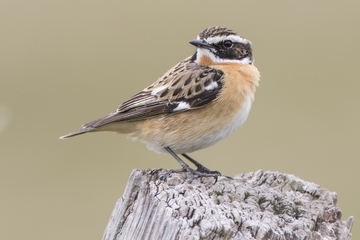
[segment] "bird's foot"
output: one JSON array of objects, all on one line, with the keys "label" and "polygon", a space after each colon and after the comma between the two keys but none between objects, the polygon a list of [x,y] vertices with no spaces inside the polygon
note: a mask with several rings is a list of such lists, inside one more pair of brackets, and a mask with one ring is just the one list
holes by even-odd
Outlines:
[{"label": "bird's foot", "polygon": [[217,176],[222,176],[222,174],[218,171],[213,171],[200,164],[196,166],[198,167],[197,168],[196,171],[201,173],[214,174],[219,175]]},{"label": "bird's foot", "polygon": [[[216,176],[222,176],[222,174],[218,171],[213,171],[207,168],[203,165],[197,161],[186,154],[182,154],[182,156],[183,156],[187,159],[197,167],[196,171],[200,173],[203,173],[208,174],[212,176],[218,175]],[[216,179],[217,181],[217,178]]]},{"label": "bird's foot", "polygon": [[188,172],[191,176],[186,180],[190,183],[192,183],[193,180],[197,178],[204,177],[213,177],[215,180],[214,185],[217,181],[219,176],[221,176],[220,172],[216,171],[211,171],[205,167],[200,169],[195,170],[189,167],[185,167],[179,170],[168,170],[165,174],[160,177],[160,180],[166,181],[167,178],[173,173]]},{"label": "bird's foot", "polygon": [[217,171],[211,171],[208,169],[204,167],[205,168],[199,168],[196,170],[190,168],[190,171],[188,170],[190,172],[191,176],[192,177],[188,180],[190,184],[194,179],[201,177],[213,177],[215,180],[214,184],[218,181],[218,177],[221,176],[221,173]]},{"label": "bird's foot", "polygon": [[[229,176],[225,176],[223,175],[218,171],[213,171],[200,164],[198,164],[197,167],[196,171],[202,173],[210,174],[212,175],[223,176],[231,180],[233,180],[233,178]],[[216,181],[215,182],[216,184]]]},{"label": "bird's foot", "polygon": [[221,176],[221,173],[217,171],[212,171],[208,169],[198,162],[186,154],[181,154],[197,167],[197,171],[191,168],[180,158],[176,154],[173,150],[170,149],[170,147],[165,147],[164,149],[173,156],[178,163],[182,166],[182,170],[170,170],[166,173],[159,179],[164,180],[166,180],[168,176],[172,173],[179,172],[188,172],[191,176],[188,180],[189,184],[190,183],[196,178],[203,177],[214,177],[215,180],[214,185],[217,181],[219,176]]}]

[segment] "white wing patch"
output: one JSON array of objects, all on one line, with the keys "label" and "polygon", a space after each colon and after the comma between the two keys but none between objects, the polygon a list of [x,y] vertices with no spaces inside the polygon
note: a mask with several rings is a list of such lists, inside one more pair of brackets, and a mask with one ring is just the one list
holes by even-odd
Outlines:
[{"label": "white wing patch", "polygon": [[205,90],[209,91],[214,89],[218,87],[218,83],[216,82],[212,82],[211,84],[206,87],[205,86]]},{"label": "white wing patch", "polygon": [[188,103],[184,102],[180,102],[178,106],[174,109],[172,110],[174,111],[178,111],[183,110],[190,109],[190,105]]},{"label": "white wing patch", "polygon": [[153,96],[157,94],[159,92],[165,89],[166,88],[168,87],[166,86],[162,86],[158,87],[152,90],[151,95],[153,95]]}]

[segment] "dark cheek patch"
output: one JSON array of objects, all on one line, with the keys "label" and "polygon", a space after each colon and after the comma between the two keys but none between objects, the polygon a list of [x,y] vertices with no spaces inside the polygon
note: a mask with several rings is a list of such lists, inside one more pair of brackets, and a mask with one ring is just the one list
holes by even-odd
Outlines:
[{"label": "dark cheek patch", "polygon": [[251,59],[251,47],[249,44],[245,44],[236,42],[233,47],[229,49],[219,48],[216,54],[219,58],[223,59],[236,60],[240,60],[250,56]]}]

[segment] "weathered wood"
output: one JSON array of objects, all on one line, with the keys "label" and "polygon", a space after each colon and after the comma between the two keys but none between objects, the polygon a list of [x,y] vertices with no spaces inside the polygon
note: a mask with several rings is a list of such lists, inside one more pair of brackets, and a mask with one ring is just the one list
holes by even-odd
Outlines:
[{"label": "weathered wood", "polygon": [[353,222],[353,217],[349,217],[346,221],[341,221],[341,210],[336,206],[337,195],[313,183],[306,182],[292,175],[273,172],[260,171],[238,175],[232,180],[221,176],[215,185],[213,178],[206,178],[196,179],[191,183],[186,182],[187,173],[174,173],[165,182],[158,179],[164,174],[164,170],[158,169],[153,169],[148,171],[134,170],[131,175],[123,197],[118,200],[111,216],[103,237],[104,240],[127,239],[131,240],[144,239],[148,240],[197,239],[325,239],[351,239],[351,229]]}]

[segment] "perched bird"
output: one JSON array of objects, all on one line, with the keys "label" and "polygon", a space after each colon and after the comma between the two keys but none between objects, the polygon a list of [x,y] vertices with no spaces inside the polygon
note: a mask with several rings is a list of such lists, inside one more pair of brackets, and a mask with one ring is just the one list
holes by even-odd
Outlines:
[{"label": "perched bird", "polygon": [[[197,48],[195,54],[181,61],[159,78],[155,82],[120,105],[116,111],[102,118],[84,124],[82,128],[61,137],[63,139],[89,132],[110,131],[128,135],[130,138],[144,142],[149,149],[158,153],[169,153],[178,161],[184,171],[190,172],[192,179],[196,177],[216,177],[222,175],[217,171],[211,171],[187,155],[187,154],[210,146],[225,138],[245,122],[248,116],[260,78],[259,70],[253,65],[251,42],[240,36],[230,29],[223,27],[210,27],[205,29],[198,35],[196,39],[189,42]],[[196,170],[192,169],[177,155],[183,156],[196,166]],[[169,174],[176,170],[169,170]]]}]

